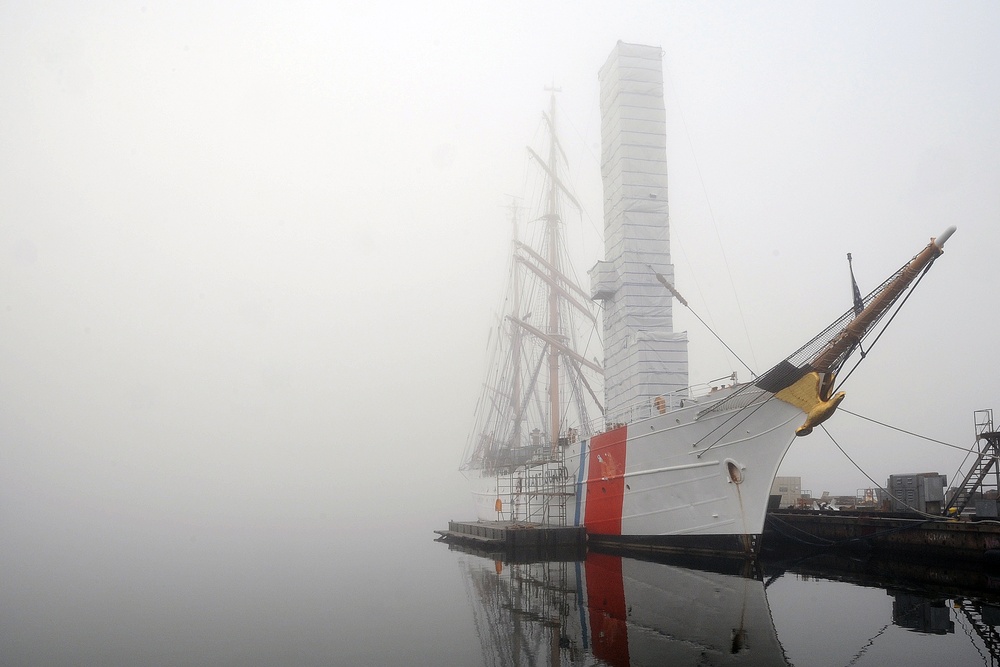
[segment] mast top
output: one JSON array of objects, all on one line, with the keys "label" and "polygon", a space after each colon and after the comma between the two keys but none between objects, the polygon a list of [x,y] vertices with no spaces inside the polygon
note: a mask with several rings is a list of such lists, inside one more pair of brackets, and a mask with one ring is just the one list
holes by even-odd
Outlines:
[{"label": "mast top", "polygon": [[952,225],[947,228],[944,232],[933,240],[938,249],[942,249],[946,242],[950,237],[956,230],[956,226]]}]

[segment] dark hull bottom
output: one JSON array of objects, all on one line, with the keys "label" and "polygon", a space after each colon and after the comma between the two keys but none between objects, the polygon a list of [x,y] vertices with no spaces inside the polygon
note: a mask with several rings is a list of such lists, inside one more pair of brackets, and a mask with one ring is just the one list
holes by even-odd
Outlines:
[{"label": "dark hull bottom", "polygon": [[760,535],[733,534],[727,535],[608,535],[587,533],[587,545],[604,550],[690,555],[695,556],[756,558],[760,547]]}]

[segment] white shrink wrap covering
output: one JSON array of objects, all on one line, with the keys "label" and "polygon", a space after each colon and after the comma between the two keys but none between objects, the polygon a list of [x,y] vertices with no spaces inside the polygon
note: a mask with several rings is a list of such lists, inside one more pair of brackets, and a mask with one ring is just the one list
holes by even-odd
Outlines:
[{"label": "white shrink wrap covering", "polygon": [[665,122],[661,48],[619,42],[600,71],[602,128],[602,173],[605,207],[605,259],[591,270],[592,297],[604,301],[605,386],[607,417],[613,421],[616,414],[624,414],[631,407],[667,393],[685,391],[688,386],[687,333],[674,333],[672,315],[673,297],[656,278],[657,272],[673,283],[674,273],[670,258]]}]

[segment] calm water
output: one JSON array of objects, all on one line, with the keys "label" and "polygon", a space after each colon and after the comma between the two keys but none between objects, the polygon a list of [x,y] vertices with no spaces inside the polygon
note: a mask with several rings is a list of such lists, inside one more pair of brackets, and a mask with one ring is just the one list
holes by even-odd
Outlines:
[{"label": "calm water", "polygon": [[537,564],[501,563],[435,543],[429,526],[422,520],[393,530],[345,533],[306,513],[301,520],[248,527],[146,525],[140,521],[111,527],[78,525],[38,533],[12,526],[20,541],[0,551],[0,663],[7,665],[620,665],[995,665],[1000,638],[991,623],[1000,623],[1000,597],[989,592],[997,584],[988,573],[899,567],[855,561],[804,560],[787,569],[767,564],[763,572],[716,571],[596,554],[580,562]]},{"label": "calm water", "polygon": [[[459,556],[459,564],[468,581],[467,596],[487,665],[944,665],[994,665],[1000,663],[1000,637],[991,623],[1000,624],[1000,607],[989,603],[1000,599],[985,590],[995,584],[985,573],[971,573],[970,585],[979,589],[975,596],[954,586],[955,572],[918,569],[920,578],[948,580],[948,587],[913,581],[916,572],[890,564],[823,558],[794,564],[797,573],[766,562],[764,575],[731,567],[703,569],[590,553],[584,562],[519,564],[498,562],[471,555]],[[872,575],[879,568],[879,580],[891,579],[898,588],[880,586]]]}]

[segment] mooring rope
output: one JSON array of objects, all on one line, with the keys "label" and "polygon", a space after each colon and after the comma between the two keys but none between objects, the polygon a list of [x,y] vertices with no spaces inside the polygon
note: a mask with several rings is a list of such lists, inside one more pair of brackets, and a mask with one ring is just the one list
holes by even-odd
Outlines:
[{"label": "mooring rope", "polygon": [[887,489],[885,489],[878,483],[859,465],[851,458],[827,429],[825,425],[821,424],[819,425],[837,448],[857,470],[877,488],[881,489],[891,498],[904,507],[930,520],[944,520],[945,518],[938,515],[929,514],[921,511],[909,505],[894,495]]},{"label": "mooring rope", "polygon": [[[909,524],[879,531],[862,536],[843,539],[838,541],[820,537],[795,526],[773,514],[768,514],[767,520],[775,531],[787,539],[809,546],[822,547],[833,547],[845,545],[854,542],[868,542],[873,539],[917,528],[934,520],[940,519],[943,517],[932,516],[932,518],[921,520],[915,520]],[[799,538],[782,531],[777,524],[802,533],[815,541],[810,541]]]},{"label": "mooring rope", "polygon": [[966,455],[955,471],[952,475],[952,479],[957,479],[961,476],[961,472],[968,460],[970,455],[980,456],[982,452],[976,449],[962,447],[903,429],[845,409],[841,407],[840,411],[884,427],[893,430],[921,439],[964,452]]},{"label": "mooring rope", "polygon": [[873,636],[867,642],[854,656],[847,666],[848,667],[854,665],[859,661],[866,651],[874,645],[875,640],[884,634],[892,624],[891,622],[884,626]]}]

